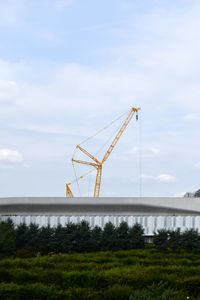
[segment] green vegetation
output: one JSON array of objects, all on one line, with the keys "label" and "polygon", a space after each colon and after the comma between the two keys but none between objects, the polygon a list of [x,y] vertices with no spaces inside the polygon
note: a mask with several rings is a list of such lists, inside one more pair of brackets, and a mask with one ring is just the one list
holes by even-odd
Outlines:
[{"label": "green vegetation", "polygon": [[36,224],[30,224],[28,227],[25,223],[15,227],[10,220],[6,222],[0,222],[0,257],[12,255],[20,257],[29,257],[39,255],[43,255],[51,253],[62,253],[83,252],[87,252],[105,250],[120,250],[144,248],[145,245],[144,240],[144,232],[141,226],[137,224],[130,228],[128,227],[127,223],[123,222],[117,228],[111,223],[106,224],[103,230],[97,226],[92,229],[87,222],[83,221],[77,224],[70,223],[63,226],[59,226],[54,228],[46,227],[39,228]]},{"label": "green vegetation", "polygon": [[141,226],[137,224],[130,228],[126,223],[121,223],[119,227],[114,227],[112,223],[107,223],[103,230],[99,227],[90,228],[87,222],[76,224],[70,223],[63,227],[59,226],[55,228],[45,227],[40,228],[33,224],[29,226],[22,224],[15,228],[11,221],[0,222],[0,299],[5,300],[47,299],[88,300],[166,300],[200,299],[200,238],[196,230],[188,230],[182,233],[178,230],[174,231],[161,230],[154,235],[154,244],[145,246],[143,230]]},{"label": "green vegetation", "polygon": [[163,229],[158,231],[158,233],[155,233],[154,236],[153,241],[155,246],[157,250],[163,251],[170,249],[174,251],[179,251],[184,250],[192,252],[193,251],[200,251],[200,237],[197,230],[195,230],[191,229],[181,233],[179,228],[178,229],[174,231],[166,230]]},{"label": "green vegetation", "polygon": [[91,253],[77,253],[61,255],[44,256],[28,258],[5,258],[0,260],[0,299],[38,299],[73,299],[80,300],[99,299],[116,300],[120,299],[125,300],[136,300],[143,299],[147,300],[166,299],[200,299],[200,253],[194,253],[184,252],[176,253],[171,251],[165,252],[159,252],[155,249],[149,247],[149,249],[135,249],[131,250],[111,251]]}]

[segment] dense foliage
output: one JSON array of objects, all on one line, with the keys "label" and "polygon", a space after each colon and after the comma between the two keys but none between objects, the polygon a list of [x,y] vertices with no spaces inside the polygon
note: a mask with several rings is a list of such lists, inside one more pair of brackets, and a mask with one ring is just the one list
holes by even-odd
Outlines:
[{"label": "dense foliage", "polygon": [[0,299],[5,300],[22,300],[33,299],[38,300],[45,299],[54,300],[58,299],[69,300],[162,300],[171,300],[200,299],[200,253],[181,252],[179,253],[173,251],[159,252],[152,248],[147,249],[140,249],[86,253],[76,253],[61,255],[44,256],[28,258],[5,258],[0,260]]},{"label": "dense foliage", "polygon": [[[50,226],[38,228],[40,226],[33,224],[28,225],[24,224],[20,224],[16,228],[10,220],[4,222],[0,222],[0,257],[10,256],[29,257],[39,255],[45,255],[55,253],[59,253],[88,252],[114,250],[118,250],[141,249],[145,247],[144,229],[139,224],[129,227],[126,222],[122,222],[117,228],[111,222],[107,223],[103,229],[97,226],[91,228],[87,222],[83,221],[77,224],[71,223],[65,225],[52,228]],[[153,239],[153,243],[156,249],[160,251],[172,250],[175,251],[200,251],[200,237],[197,230],[190,229],[183,232],[178,229],[173,231],[163,229],[155,233]]]},{"label": "dense foliage", "polygon": [[144,232],[141,226],[137,224],[130,228],[128,227],[127,223],[122,222],[119,227],[115,227],[112,223],[107,223],[103,230],[97,226],[92,229],[87,222],[83,221],[77,224],[70,223],[63,226],[59,226],[54,228],[48,227],[43,227],[39,228],[36,224],[31,224],[28,226],[25,224],[21,224],[15,228],[11,221],[10,221],[0,223],[0,256],[7,256],[12,255],[24,257],[26,256],[41,255],[52,253],[90,252],[92,251],[109,250],[116,250],[140,248],[144,248]]},{"label": "dense foliage", "polygon": [[158,231],[158,233],[155,233],[154,236],[153,241],[156,248],[156,249],[161,251],[170,249],[174,251],[179,251],[183,250],[190,251],[199,251],[200,249],[200,237],[197,230],[192,229],[182,232],[178,229],[173,231],[163,229]]},{"label": "dense foliage", "polygon": [[87,222],[76,224],[71,223],[53,228],[47,227],[40,228],[32,223],[28,226],[24,224],[15,227],[12,221],[0,222],[0,299],[5,300],[47,299],[90,300],[127,300],[167,300],[200,299],[200,238],[196,230],[187,230],[182,233],[178,230],[174,231],[161,230],[154,234],[154,246],[145,246],[143,229],[138,223],[130,228],[124,221],[118,228],[107,222],[103,230],[99,227],[90,228]]}]

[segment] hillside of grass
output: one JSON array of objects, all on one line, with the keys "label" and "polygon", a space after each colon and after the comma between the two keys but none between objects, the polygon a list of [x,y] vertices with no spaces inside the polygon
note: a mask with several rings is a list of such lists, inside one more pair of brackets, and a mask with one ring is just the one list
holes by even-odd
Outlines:
[{"label": "hillside of grass", "polygon": [[148,249],[100,252],[83,254],[71,254],[35,257],[31,258],[5,258],[0,260],[0,299],[38,299],[68,299],[81,300],[100,299],[115,300],[119,299],[123,300],[156,299],[200,299],[200,253],[174,252],[160,252],[152,248]]}]

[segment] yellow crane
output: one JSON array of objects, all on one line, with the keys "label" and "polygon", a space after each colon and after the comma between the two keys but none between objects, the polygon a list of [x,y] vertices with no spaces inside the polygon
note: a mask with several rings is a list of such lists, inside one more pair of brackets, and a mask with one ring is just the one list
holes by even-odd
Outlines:
[{"label": "yellow crane", "polygon": [[[122,125],[118,131],[112,142],[105,153],[102,159],[100,160],[99,160],[78,144],[75,148],[79,150],[91,159],[93,161],[87,161],[79,160],[72,158],[72,163],[75,163],[82,164],[94,167],[97,171],[96,176],[94,191],[93,195],[95,198],[99,197],[100,193],[101,182],[102,176],[102,167],[105,162],[108,158],[119,140],[125,130],[130,122],[135,113],[136,115],[136,120],[138,120],[138,111],[141,109],[139,108],[132,107],[129,112]],[[72,192],[70,186],[74,181],[77,181],[83,178],[83,176],[81,176],[75,180],[71,182],[66,184],[66,196],[70,198],[74,197]],[[89,174],[90,172],[86,173]]]}]

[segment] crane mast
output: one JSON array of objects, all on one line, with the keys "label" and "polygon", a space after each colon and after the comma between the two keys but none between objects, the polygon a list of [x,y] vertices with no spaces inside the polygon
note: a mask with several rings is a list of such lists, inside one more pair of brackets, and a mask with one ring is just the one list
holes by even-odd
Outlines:
[{"label": "crane mast", "polygon": [[70,188],[70,184],[66,184],[66,196],[70,198],[73,198],[74,197],[72,192]]},{"label": "crane mast", "polygon": [[[135,113],[136,115],[136,120],[138,120],[138,111],[141,109],[139,108],[132,107],[122,125],[115,136],[112,142],[105,153],[101,161],[100,161],[86,150],[79,145],[76,146],[77,150],[78,149],[91,159],[94,162],[85,161],[81,160],[77,160],[73,158],[72,159],[72,163],[77,163],[86,165],[94,167],[97,171],[96,176],[94,190],[93,195],[95,198],[99,197],[100,193],[102,174],[102,169],[103,165],[109,157],[115,147],[117,143],[129,124]],[[67,183],[69,184],[66,184],[66,196],[71,198],[72,196],[73,198],[73,194],[70,188],[71,183]],[[79,177],[82,178],[82,177],[83,176]]]}]

